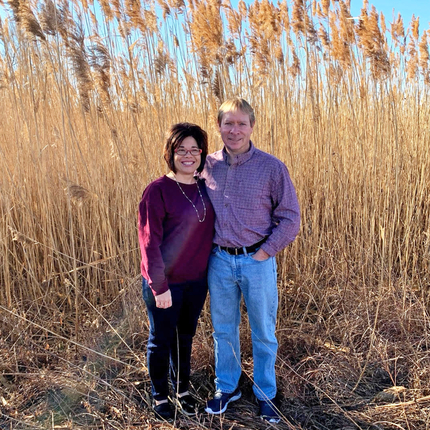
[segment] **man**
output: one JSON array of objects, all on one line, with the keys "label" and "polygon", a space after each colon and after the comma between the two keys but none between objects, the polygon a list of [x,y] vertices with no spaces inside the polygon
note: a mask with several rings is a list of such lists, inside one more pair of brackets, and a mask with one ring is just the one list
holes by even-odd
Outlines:
[{"label": "man", "polygon": [[207,190],[216,214],[214,246],[210,259],[208,278],[211,301],[211,313],[214,330],[216,389],[214,397],[207,402],[206,412],[210,414],[220,414],[225,412],[229,403],[239,399],[241,395],[238,385],[241,373],[239,327],[240,321],[240,301],[243,294],[252,334],[254,369],[253,391],[259,402],[261,417],[270,422],[279,422],[280,418],[275,399],[277,393],[275,367],[278,343],[275,335],[278,300],[276,262],[275,255],[293,241],[298,233],[300,222],[300,212],[295,190],[286,167],[279,159],[256,148],[250,139],[255,123],[253,108],[242,98],[234,98],[223,103],[218,112],[218,126],[224,145],[223,149],[208,156],[203,174],[206,180]]}]

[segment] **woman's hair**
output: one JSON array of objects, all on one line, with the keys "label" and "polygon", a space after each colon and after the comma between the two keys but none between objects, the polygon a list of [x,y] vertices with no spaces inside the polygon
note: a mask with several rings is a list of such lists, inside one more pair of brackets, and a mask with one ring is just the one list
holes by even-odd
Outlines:
[{"label": "woman's hair", "polygon": [[200,166],[196,169],[199,173],[203,170],[208,150],[208,140],[207,133],[202,128],[195,124],[189,123],[179,123],[173,125],[166,134],[166,142],[164,152],[164,158],[170,170],[176,173],[174,162],[175,149],[179,147],[185,138],[192,137],[196,140],[198,147],[202,150],[201,157],[201,161]]},{"label": "woman's hair", "polygon": [[225,113],[232,112],[240,111],[249,116],[250,124],[252,128],[255,122],[255,116],[254,111],[250,104],[245,100],[239,97],[236,97],[225,101],[220,107],[218,113],[218,125],[221,125],[222,120]]}]

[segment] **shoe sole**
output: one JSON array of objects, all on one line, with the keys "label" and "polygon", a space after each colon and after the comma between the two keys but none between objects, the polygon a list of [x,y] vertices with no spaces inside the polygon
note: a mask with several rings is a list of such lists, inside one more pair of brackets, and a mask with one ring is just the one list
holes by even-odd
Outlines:
[{"label": "shoe sole", "polygon": [[157,412],[153,411],[154,415],[156,420],[160,422],[165,422],[172,423],[174,420],[174,416],[169,416],[163,417],[163,416],[158,414]]},{"label": "shoe sole", "polygon": [[184,410],[178,399],[174,398],[172,399],[171,400],[172,404],[173,404],[177,411],[184,415],[189,416],[195,416],[198,411],[198,407],[194,412],[188,412]]},{"label": "shoe sole", "polygon": [[241,392],[240,392],[236,395],[231,397],[225,404],[221,410],[217,411],[213,411],[213,410],[209,408],[205,408],[205,411],[210,414],[214,415],[218,415],[223,413],[226,411],[229,404],[230,403],[237,400],[241,398]]},{"label": "shoe sole", "polygon": [[265,416],[260,416],[260,418],[264,421],[275,424],[277,424],[282,420],[279,418],[272,418]]},{"label": "shoe sole", "polygon": [[174,415],[172,410],[169,411],[172,412],[168,415],[164,416],[155,410],[153,404],[152,408],[152,412],[154,413],[156,420],[162,422],[166,422],[170,423],[174,421]]},{"label": "shoe sole", "polygon": [[178,411],[179,412],[184,415],[189,416],[195,416],[197,412],[197,408],[195,412],[188,412],[183,409],[181,404],[177,401],[175,401],[174,405]]},{"label": "shoe sole", "polygon": [[174,418],[172,417],[167,418],[163,418],[163,417],[157,414],[155,414],[155,419],[159,422],[169,423],[173,423],[174,422]]}]

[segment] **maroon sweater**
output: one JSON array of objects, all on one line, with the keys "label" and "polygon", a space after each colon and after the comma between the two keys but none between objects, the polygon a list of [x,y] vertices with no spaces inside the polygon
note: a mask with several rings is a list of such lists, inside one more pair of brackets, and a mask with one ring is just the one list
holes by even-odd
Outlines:
[{"label": "maroon sweater", "polygon": [[[206,206],[206,220],[199,223],[195,209],[182,193],[175,180],[164,176],[149,184],[144,191],[139,207],[139,242],[142,256],[141,265],[141,274],[147,280],[154,294],[158,295],[167,291],[169,284],[183,283],[189,281],[200,281],[206,278],[208,260],[212,246],[212,242],[214,231],[214,212],[206,191],[205,182],[199,179],[198,183]],[[203,218],[204,210],[196,184],[181,184],[181,188],[197,208],[201,220]]]}]

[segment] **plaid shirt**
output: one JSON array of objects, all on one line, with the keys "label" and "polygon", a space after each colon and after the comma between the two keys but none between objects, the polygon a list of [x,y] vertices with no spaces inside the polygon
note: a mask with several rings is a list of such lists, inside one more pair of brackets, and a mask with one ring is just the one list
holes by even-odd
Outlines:
[{"label": "plaid shirt", "polygon": [[249,246],[260,241],[267,236],[267,241],[260,247],[272,257],[295,239],[299,231],[300,223],[300,210],[295,190],[289,175],[287,167],[277,158],[256,148],[252,143],[248,152],[235,156],[233,162],[229,165],[227,153],[224,149],[208,155],[202,176],[206,181],[207,190],[216,214],[214,243],[221,246],[236,247]]}]

